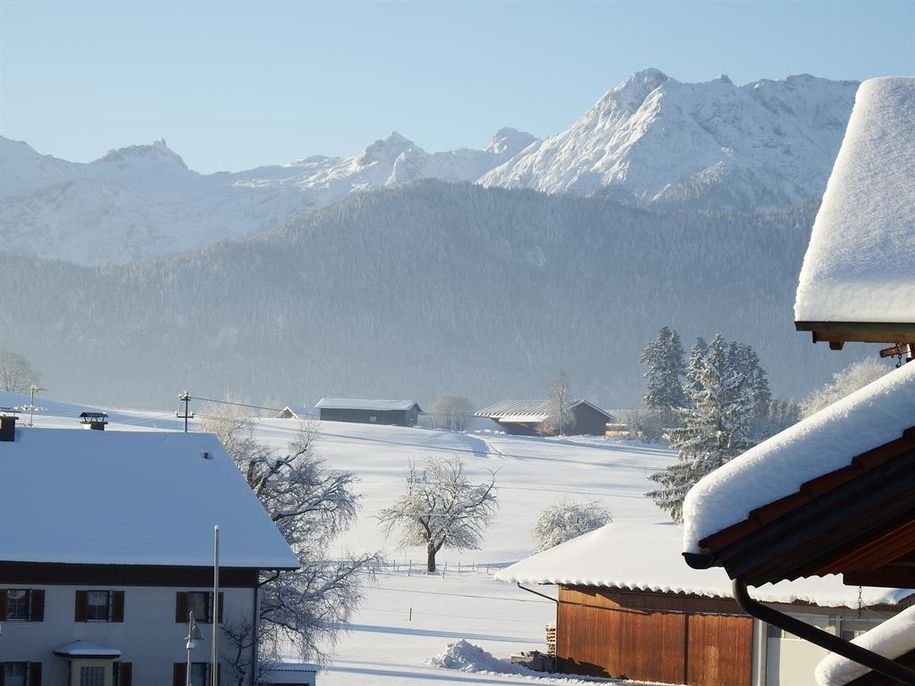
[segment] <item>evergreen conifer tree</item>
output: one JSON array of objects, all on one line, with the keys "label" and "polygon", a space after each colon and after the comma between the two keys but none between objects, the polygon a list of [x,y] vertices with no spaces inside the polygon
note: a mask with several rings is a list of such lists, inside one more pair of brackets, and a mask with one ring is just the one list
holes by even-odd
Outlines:
[{"label": "evergreen conifer tree", "polygon": [[677,331],[666,327],[661,328],[656,339],[643,349],[638,360],[647,366],[644,375],[647,387],[644,399],[645,405],[652,409],[671,410],[685,406],[687,402],[681,380],[685,370],[683,349]]},{"label": "evergreen conifer tree", "polygon": [[677,413],[685,426],[672,430],[667,436],[669,443],[679,451],[679,463],[649,477],[662,487],[647,494],[676,521],[682,521],[682,501],[691,486],[704,476],[754,445],[751,435],[752,421],[757,411],[757,390],[754,386],[754,371],[744,364],[737,364],[733,347],[718,334],[707,346],[705,353],[701,354],[702,346],[697,343],[690,360],[690,377],[686,392],[692,406],[679,409]]}]

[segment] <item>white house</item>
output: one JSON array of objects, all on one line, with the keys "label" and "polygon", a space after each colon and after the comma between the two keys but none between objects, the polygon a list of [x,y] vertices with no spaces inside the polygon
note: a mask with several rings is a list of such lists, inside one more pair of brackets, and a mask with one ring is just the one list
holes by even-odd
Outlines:
[{"label": "white house", "polygon": [[[260,571],[297,568],[299,562],[213,434],[95,431],[78,429],[14,428],[15,418],[6,416],[0,434],[0,459],[4,486],[0,504],[0,684],[6,686],[40,685],[111,686],[185,684],[188,613],[193,610],[205,638],[192,652],[191,683],[203,685],[208,677],[211,622],[216,620],[225,628],[256,628]],[[217,618],[213,616],[213,526],[220,526],[220,593]],[[231,641],[223,635],[220,639],[222,683],[232,683]],[[254,684],[254,648],[241,651],[241,661],[249,665],[243,683]]]}]

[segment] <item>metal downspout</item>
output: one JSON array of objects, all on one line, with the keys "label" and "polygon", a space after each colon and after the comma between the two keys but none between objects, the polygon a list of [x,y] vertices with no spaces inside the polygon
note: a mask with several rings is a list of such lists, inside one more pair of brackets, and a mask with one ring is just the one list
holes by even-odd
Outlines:
[{"label": "metal downspout", "polygon": [[734,597],[740,607],[748,614],[762,621],[773,625],[810,642],[908,686],[915,686],[915,671],[898,663],[774,609],[760,603],[749,596],[746,583],[740,578],[733,580],[732,585]]}]

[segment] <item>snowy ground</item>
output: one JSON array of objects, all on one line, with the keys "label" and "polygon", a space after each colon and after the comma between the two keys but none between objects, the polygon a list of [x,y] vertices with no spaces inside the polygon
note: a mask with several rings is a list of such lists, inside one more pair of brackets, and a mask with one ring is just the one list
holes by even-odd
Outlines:
[{"label": "snowy ground", "polygon": [[[613,512],[614,526],[644,526],[667,520],[642,494],[649,488],[647,475],[670,463],[674,456],[669,450],[640,443],[593,438],[544,439],[488,434],[461,434],[429,430],[322,422],[318,450],[329,466],[353,471],[359,476],[363,510],[358,522],[329,552],[383,550],[392,564],[366,584],[365,601],[347,633],[341,635],[332,661],[318,679],[322,686],[431,686],[435,684],[570,684],[570,680],[456,671],[428,665],[427,660],[462,638],[502,659],[516,651],[545,648],[545,625],[555,620],[554,603],[493,579],[494,571],[531,554],[530,527],[543,508],[563,498],[597,500]],[[472,475],[482,477],[495,470],[500,508],[496,520],[487,533],[483,551],[442,551],[439,556],[440,574],[431,577],[422,572],[423,550],[397,548],[394,540],[386,540],[374,516],[400,492],[411,460],[419,462],[431,455],[459,455]],[[179,430],[182,424],[171,414],[110,409],[111,430]],[[73,426],[80,411],[88,408],[41,400],[44,410],[35,417],[35,426]],[[295,435],[297,421],[273,419],[258,421],[259,437],[281,447]],[[0,393],[0,406],[20,405],[23,399]],[[554,594],[551,586],[537,589]]]}]

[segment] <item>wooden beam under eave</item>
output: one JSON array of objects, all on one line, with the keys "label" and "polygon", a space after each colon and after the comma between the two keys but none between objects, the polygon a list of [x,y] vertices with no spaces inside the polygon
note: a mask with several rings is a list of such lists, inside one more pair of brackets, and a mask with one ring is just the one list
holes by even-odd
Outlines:
[{"label": "wooden beam under eave", "polygon": [[915,344],[915,322],[886,323],[880,322],[833,322],[795,321],[795,327],[797,331],[807,331],[812,332],[813,342],[829,342],[832,349],[841,349],[834,346],[848,342],[864,342],[890,344]]},{"label": "wooden beam under eave", "polygon": [[851,572],[843,574],[843,583],[850,586],[865,586],[915,589],[915,568],[907,567],[900,567],[891,565],[886,567],[870,570]]}]

